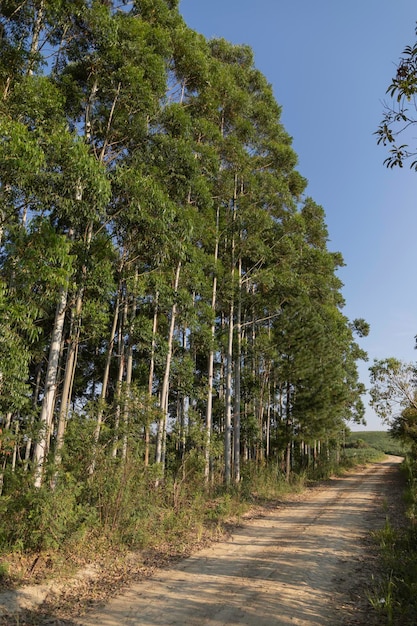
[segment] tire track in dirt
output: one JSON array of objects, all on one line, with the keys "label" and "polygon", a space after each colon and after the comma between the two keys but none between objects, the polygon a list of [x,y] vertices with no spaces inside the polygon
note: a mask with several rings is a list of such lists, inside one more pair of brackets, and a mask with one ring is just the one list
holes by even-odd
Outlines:
[{"label": "tire track in dirt", "polygon": [[160,570],[151,580],[134,584],[99,610],[72,624],[79,626],[218,626],[227,625],[268,626],[335,626],[345,624],[359,624],[358,615],[352,616],[358,608],[358,581],[370,579],[370,572],[364,562],[364,545],[370,530],[383,526],[386,514],[384,503],[390,496],[390,477],[398,470],[399,457],[390,457],[384,461],[332,480],[325,485],[270,511],[236,529],[228,540],[205,549],[166,570]]}]

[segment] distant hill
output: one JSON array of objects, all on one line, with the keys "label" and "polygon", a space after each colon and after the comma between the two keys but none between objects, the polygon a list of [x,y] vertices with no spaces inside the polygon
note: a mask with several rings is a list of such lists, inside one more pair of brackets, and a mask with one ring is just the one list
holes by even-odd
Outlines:
[{"label": "distant hill", "polygon": [[402,456],[404,456],[406,449],[402,443],[394,439],[385,431],[357,431],[355,432],[351,432],[346,441],[346,447],[351,448],[362,448],[371,447],[381,451],[387,454]]}]

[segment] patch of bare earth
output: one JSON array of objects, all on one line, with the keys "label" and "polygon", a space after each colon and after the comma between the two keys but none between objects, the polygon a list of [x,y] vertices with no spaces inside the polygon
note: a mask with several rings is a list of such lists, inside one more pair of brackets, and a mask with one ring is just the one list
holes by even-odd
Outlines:
[{"label": "patch of bare earth", "polygon": [[279,506],[256,510],[224,540],[203,545],[185,546],[174,555],[167,550],[161,563],[157,553],[129,555],[118,565],[107,565],[63,583],[51,583],[41,603],[30,606],[30,592],[26,609],[18,613],[14,610],[4,613],[13,606],[0,597],[0,626],[47,624],[58,626],[162,626],[167,625],[212,626],[245,624],[249,626],[338,626],[372,626],[379,623],[367,599],[367,593],[372,577],[378,575],[377,549],[369,533],[384,526],[387,514],[392,523],[402,523],[401,477],[397,457],[389,457],[386,461],[358,469],[299,496],[292,496]]}]

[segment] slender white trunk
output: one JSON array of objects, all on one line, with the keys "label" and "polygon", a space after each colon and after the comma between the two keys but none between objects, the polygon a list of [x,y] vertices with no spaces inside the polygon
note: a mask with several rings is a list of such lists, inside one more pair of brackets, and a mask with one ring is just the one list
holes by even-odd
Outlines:
[{"label": "slender white trunk", "polygon": [[[36,378],[36,384],[35,389],[32,400],[32,404],[33,408],[36,408],[39,396],[41,383],[42,364],[40,362],[37,367]],[[27,472],[29,464],[32,445],[32,438],[28,437],[26,441],[24,460],[24,471]],[[34,421],[34,416],[32,415],[30,419],[30,425],[32,428]]]},{"label": "slender white trunk", "polygon": [[167,354],[165,368],[164,377],[161,392],[160,406],[162,413],[158,426],[156,453],[156,463],[162,464],[163,460],[166,437],[166,432],[168,415],[169,385],[170,371],[172,356],[172,351],[177,309],[176,302],[176,298],[178,289],[181,266],[181,261],[178,262],[174,283],[174,300],[171,311],[171,317],[168,338]]},{"label": "slender white trunk", "polygon": [[123,420],[124,430],[123,435],[122,458],[127,459],[128,438],[129,416],[129,399],[130,387],[132,382],[133,362],[133,347],[129,338],[129,343],[127,351],[126,366],[125,391],[124,403],[123,412]]},{"label": "slender white trunk", "polygon": [[235,269],[235,235],[234,230],[236,218],[237,186],[237,178],[235,175],[235,186],[232,207],[232,224],[231,247],[231,286],[232,292],[229,312],[228,343],[226,357],[226,388],[224,450],[224,478],[226,485],[230,484],[232,471],[232,451],[231,447],[232,437],[232,391],[233,369],[233,347],[234,325],[234,291]]},{"label": "slender white trunk", "polygon": [[[71,314],[71,323],[65,370],[62,388],[60,408],[58,420],[55,454],[54,462],[57,470],[62,462],[62,451],[72,392],[77,362],[81,329],[81,319],[87,269],[85,265],[82,268],[82,282],[78,290],[75,305],[72,309]],[[93,231],[93,226],[91,222],[86,228],[85,237],[86,250],[88,251],[90,247]],[[82,191],[79,184],[76,191],[77,197],[82,198]],[[57,477],[56,471],[52,483],[53,489],[56,485]]]},{"label": "slender white trunk", "polygon": [[[7,456],[5,456],[4,459],[0,474],[0,497],[2,494],[4,482],[4,473],[7,463]],[[10,430],[12,421],[12,413],[8,412],[6,415],[4,422],[4,429],[5,431]]]},{"label": "slender white trunk", "polygon": [[120,315],[119,324],[118,349],[119,361],[118,376],[116,385],[115,400],[115,419],[112,456],[117,457],[121,410],[121,395],[125,366],[125,346],[123,336],[126,327],[127,315],[127,298],[125,293],[125,302],[123,310]]},{"label": "slender white trunk", "polygon": [[[54,460],[56,468],[60,466],[62,459],[62,450],[64,442],[64,437],[72,392],[73,383],[77,358],[80,329],[80,321],[79,316],[81,313],[81,296],[78,296],[75,311],[72,312],[71,329],[71,338],[68,347],[64,377],[62,387],[61,399],[58,420]],[[52,484],[53,489],[56,485],[57,475],[56,472]]]},{"label": "slender white trunk", "polygon": [[67,288],[62,288],[60,294],[60,299],[57,305],[47,368],[44,394],[41,411],[40,418],[41,431],[34,450],[34,474],[35,478],[34,483],[37,488],[41,487],[45,461],[48,450],[47,449],[53,417],[53,413],[57,386],[59,361],[66,310],[67,299],[68,295]]},{"label": "slender white trunk", "polygon": [[126,360],[126,367],[125,388],[123,412],[123,421],[124,427],[122,453],[122,458],[127,459],[128,439],[129,417],[129,403],[131,391],[133,368],[133,333],[134,321],[136,314],[136,295],[138,279],[138,272],[136,268],[133,290],[133,292],[130,297],[130,312],[128,311],[129,318],[128,337],[128,342]]},{"label": "slender white trunk", "polygon": [[228,342],[226,357],[226,390],[225,421],[224,444],[224,479],[226,484],[230,484],[231,478],[231,463],[232,459],[231,450],[232,413],[232,381],[233,359],[233,345],[234,323],[234,305],[233,298],[230,304],[229,315]]},{"label": "slender white trunk", "polygon": [[206,432],[205,455],[205,468],[204,473],[206,484],[209,480],[210,470],[210,451],[212,427],[213,394],[214,372],[214,346],[216,323],[215,325],[217,290],[217,270],[219,243],[219,222],[220,210],[218,206],[216,218],[216,238],[214,254],[214,269],[211,306],[213,319],[211,327],[211,343],[208,361],[208,387],[207,394],[206,417]]},{"label": "slender white trunk", "polygon": [[[158,308],[159,292],[156,292],[155,297],[154,312],[153,319],[152,340],[148,381],[148,395],[151,400],[153,393],[154,372],[155,364],[156,337],[158,322]],[[150,425],[148,420],[145,425],[145,449],[144,464],[146,468],[149,464],[150,432]]]},{"label": "slender white trunk", "polygon": [[235,329],[236,329],[236,353],[234,373],[234,421],[233,438],[234,446],[234,483],[240,483],[240,440],[241,418],[240,414],[241,408],[240,388],[241,368],[241,309],[242,267],[241,258],[239,258],[238,267],[238,298]]},{"label": "slender white trunk", "polygon": [[13,450],[12,461],[12,465],[11,469],[13,473],[15,472],[17,460],[18,446],[19,421],[16,418],[14,431],[15,437],[15,441]]},{"label": "slender white trunk", "polygon": [[100,436],[101,428],[103,421],[104,409],[104,405],[107,394],[108,384],[112,357],[119,314],[120,296],[120,290],[118,290],[113,319],[109,342],[107,350],[106,361],[104,370],[101,390],[100,394],[99,407],[96,424],[93,437],[93,448],[92,461],[88,471],[90,476],[94,473],[96,464],[96,457],[97,447]]},{"label": "slender white trunk", "polygon": [[42,29],[43,25],[44,11],[44,0],[41,0],[39,7],[37,11],[33,26],[31,43],[29,57],[29,62],[27,74],[32,76],[35,62],[35,55],[38,53],[40,36]]}]

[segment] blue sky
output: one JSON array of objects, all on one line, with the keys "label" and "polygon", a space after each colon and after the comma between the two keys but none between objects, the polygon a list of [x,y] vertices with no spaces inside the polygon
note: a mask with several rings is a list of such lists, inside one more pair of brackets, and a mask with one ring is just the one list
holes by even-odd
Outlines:
[{"label": "blue sky", "polygon": [[[339,274],[344,284],[343,292],[346,302],[344,313],[351,319],[362,317],[372,326],[369,337],[361,341],[361,346],[369,353],[369,362],[360,366],[361,380],[369,387],[368,367],[374,360],[392,356],[407,362],[417,361],[414,338],[417,333],[417,295],[416,282],[417,260],[417,174],[407,168],[388,170],[382,164],[388,152],[376,144],[374,133],[382,118],[385,91],[395,73],[396,65],[405,46],[414,43],[417,18],[417,3],[413,0],[289,0],[180,0],[180,10],[187,24],[208,37],[223,37],[232,42],[249,44],[254,50],[256,65],[272,84],[277,101],[282,107],[282,123],[293,139],[293,146],[299,158],[299,172],[310,181],[306,193],[324,208],[329,232],[329,250],[342,252],[346,265]],[[370,407],[366,409],[367,429],[372,430],[384,427]]]}]

